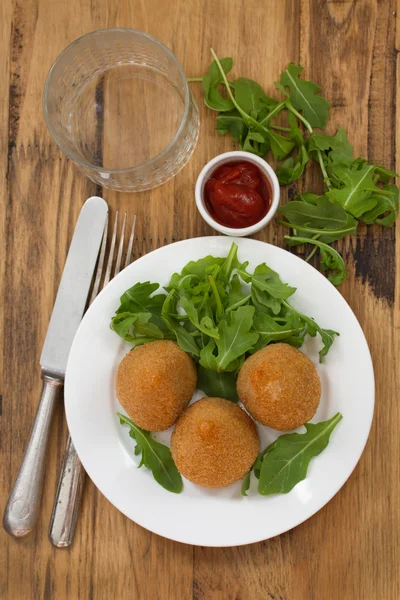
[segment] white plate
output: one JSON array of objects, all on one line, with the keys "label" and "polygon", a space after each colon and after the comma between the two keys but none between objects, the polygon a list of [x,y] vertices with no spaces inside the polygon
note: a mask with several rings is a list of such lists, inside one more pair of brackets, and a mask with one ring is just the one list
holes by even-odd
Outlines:
[{"label": "white plate", "polygon": [[[326,504],[343,485],[357,464],[367,440],[372,420],[374,403],[374,377],[370,354],[364,335],[353,312],[340,294],[316,269],[283,249],[250,239],[234,239],[239,247],[239,259],[250,262],[251,269],[263,261],[277,271],[283,280],[298,288],[290,302],[306,314],[314,317],[320,325],[340,332],[323,364],[318,363],[319,338],[311,340],[302,348],[314,361],[322,381],[322,399],[314,421],[327,420],[339,410],[344,416],[332,434],[330,443],[323,453],[311,461],[307,477],[288,494],[264,497],[257,495],[254,480],[248,498],[240,496],[240,482],[219,490],[207,490],[184,480],[184,491],[179,495],[168,492],[157,484],[150,473],[143,468],[137,470],[138,458],[133,455],[133,442],[128,436],[128,428],[120,426],[115,414],[120,408],[114,392],[117,365],[129,348],[109,327],[110,320],[118,306],[121,294],[137,282],[150,281],[166,285],[172,272],[180,271],[187,262],[207,255],[226,256],[233,239],[225,237],[206,237],[183,241],[161,248],[137,260],[117,276],[97,298],[87,312],[78,330],[70,353],[65,384],[65,404],[69,429],[79,456],[88,474],[107,499],[129,518],[155,533],[177,541],[204,546],[230,546],[252,543],[281,534],[306,520]],[[279,433],[266,427],[260,427],[261,449],[274,440]],[[168,439],[169,433],[156,436],[162,441]],[[196,392],[196,399],[204,394]]]}]

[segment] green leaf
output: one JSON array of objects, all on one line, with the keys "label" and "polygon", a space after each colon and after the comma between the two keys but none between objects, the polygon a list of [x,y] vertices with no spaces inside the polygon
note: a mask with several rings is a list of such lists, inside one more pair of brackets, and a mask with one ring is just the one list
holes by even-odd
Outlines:
[{"label": "green leaf", "polygon": [[255,119],[260,111],[266,106],[266,102],[268,101],[262,88],[256,81],[246,78],[239,78],[234,82],[235,100],[246,113],[255,115]]},{"label": "green leaf", "polygon": [[219,338],[218,328],[214,324],[211,318],[207,316],[200,318],[197,310],[192,301],[185,297],[186,296],[181,296],[179,301],[181,306],[185,312],[196,329],[211,337],[215,338]]},{"label": "green leaf", "polygon": [[225,260],[224,258],[216,257],[209,255],[197,261],[190,261],[182,270],[180,274],[174,274],[170,281],[169,286],[174,287],[186,276],[194,276],[201,280],[205,278],[206,275],[210,274],[210,270],[214,269],[216,265],[218,266],[223,264]]},{"label": "green leaf", "polygon": [[160,287],[158,283],[153,283],[147,282],[141,283],[139,282],[125,292],[120,298],[121,306],[117,309],[116,314],[123,313],[152,313],[151,322],[155,324],[162,331],[166,332],[167,328],[161,318],[161,310],[166,297],[165,294],[160,294],[152,295],[154,291],[155,291]]},{"label": "green leaf", "polygon": [[296,159],[290,157],[276,169],[276,174],[281,185],[285,185],[293,182],[299,179],[302,175],[307,164],[308,164],[309,156],[306,148],[303,144],[298,151]]},{"label": "green leaf", "polygon": [[247,491],[249,490],[251,477],[252,470],[250,470],[243,478],[242,482],[241,491],[241,495],[246,497],[248,496]]},{"label": "green leaf", "polygon": [[321,251],[320,265],[323,271],[328,272],[327,277],[332,284],[336,286],[340,285],[347,276],[345,265],[343,260],[339,253],[335,249],[319,240],[315,239],[293,236],[289,238],[289,236],[285,236],[285,240],[295,242],[302,244],[308,243],[317,246]]},{"label": "green leaf", "polygon": [[297,200],[292,201],[279,208],[279,212],[285,216],[287,221],[282,224],[295,229],[297,235],[299,230],[304,237],[311,237],[318,234],[324,243],[329,243],[342,237],[348,234],[355,234],[357,226],[357,221],[339,205],[333,203],[325,196],[316,196],[313,198],[309,198],[309,202]]},{"label": "green leaf", "polygon": [[259,312],[255,315],[253,323],[253,330],[260,336],[257,345],[257,350],[267,345],[272,342],[284,341],[290,344],[290,339],[300,337],[305,329],[300,320],[294,319],[289,315],[288,320],[282,324],[278,323],[272,316],[266,313]]},{"label": "green leaf", "polygon": [[162,308],[162,318],[169,329],[175,336],[177,342],[181,349],[194,356],[200,356],[200,351],[194,337],[172,316],[176,313],[177,295],[174,289],[171,290],[166,298]]},{"label": "green leaf", "polygon": [[399,209],[399,189],[394,185],[388,185],[375,193],[376,204],[374,208],[362,215],[361,219],[364,223],[369,224],[377,223],[384,226],[389,226],[393,225],[397,217]]},{"label": "green leaf", "polygon": [[150,433],[140,428],[129,418],[119,412],[117,413],[121,424],[127,424],[130,428],[130,437],[136,440],[137,444],[135,450],[136,455],[139,453],[138,446],[142,454],[142,459],[139,467],[143,465],[151,471],[155,480],[168,491],[175,493],[181,493],[183,486],[182,479],[172,458],[170,450],[168,447],[152,439]]},{"label": "green leaf", "polygon": [[328,110],[331,104],[322,97],[317,95],[322,90],[319,86],[313,82],[299,79],[299,75],[303,68],[292,63],[290,63],[284,72],[281,74],[280,81],[281,86],[289,88],[290,94],[289,93],[290,101],[294,108],[303,113],[303,115],[312,127],[325,128],[328,118]]},{"label": "green leaf", "polygon": [[213,340],[204,348],[200,351],[200,363],[203,367],[217,371],[232,371],[236,369],[237,365],[236,360],[252,348],[258,339],[258,334],[250,332],[252,325],[255,308],[250,306],[242,306],[228,313],[225,319],[221,320],[219,324],[219,339]]},{"label": "green leaf", "polygon": [[277,160],[282,160],[292,151],[295,146],[295,142],[288,138],[279,134],[269,130],[268,135],[269,140],[274,157]]},{"label": "green leaf", "polygon": [[[250,280],[253,286],[257,288],[258,290],[266,292],[273,297],[279,299],[286,299],[293,295],[296,290],[296,288],[282,282],[278,274],[264,263],[262,263],[255,268],[253,276],[250,276]],[[242,276],[244,270],[238,269],[239,276]]]},{"label": "green leaf", "polygon": [[213,57],[220,72],[223,81],[227,90],[228,96],[231,101],[233,106],[231,108],[236,108],[241,115],[246,125],[250,128],[250,127],[263,133],[267,130],[251,115],[242,109],[236,100],[231,91],[230,86],[223,69],[221,64],[217,56],[211,47],[211,53]]},{"label": "green leaf", "polygon": [[335,174],[344,185],[341,189],[332,189],[326,192],[330,200],[342,206],[347,212],[351,213],[354,217],[359,218],[364,214],[372,210],[375,206],[377,202],[376,198],[372,194],[377,188],[374,181],[374,171],[375,167],[370,165],[364,165],[360,170],[351,170],[344,165],[336,165],[333,170]]},{"label": "green leaf", "polygon": [[244,151],[252,153],[263,158],[270,148],[270,144],[267,137],[266,140],[265,136],[256,131],[249,129],[244,140],[240,145],[240,149]]},{"label": "green leaf", "polygon": [[124,312],[122,313],[118,313],[113,317],[110,325],[111,329],[117,333],[120,337],[129,342],[133,342],[139,336],[145,336],[153,340],[165,338],[165,333],[156,325],[150,322],[152,317],[151,313],[138,313]]},{"label": "green leaf", "polygon": [[220,397],[235,402],[239,400],[236,389],[236,375],[232,372],[218,372],[207,369],[201,365],[199,366],[198,375],[197,388],[203,391],[208,397]]},{"label": "green leaf", "polygon": [[382,183],[386,184],[391,180],[389,179],[400,177],[400,174],[399,174],[392,170],[388,169],[383,166],[379,165],[375,165],[375,174],[379,176],[379,179]]},{"label": "green leaf", "polygon": [[248,304],[251,298],[251,294],[243,291],[239,276],[236,274],[234,274],[231,280],[230,285],[230,290],[228,298],[228,305],[225,312],[228,312],[237,308],[245,304]]},{"label": "green leaf", "polygon": [[261,495],[267,495],[290,492],[299,482],[305,479],[311,459],[321,453],[327,447],[332,432],[342,418],[342,414],[338,413],[327,421],[316,424],[307,423],[305,427],[307,432],[303,434],[295,433],[282,435],[266,449],[261,465],[258,490]]},{"label": "green leaf", "polygon": [[288,113],[288,121],[290,129],[290,134],[289,132],[290,137],[295,143],[296,147],[301,148],[299,147],[304,146],[305,140],[301,131],[298,125],[297,117],[290,111]]},{"label": "green leaf", "polygon": [[241,142],[245,140],[247,133],[248,129],[242,117],[238,111],[235,108],[233,111],[227,112],[217,116],[217,133],[220,135],[225,135],[229,133],[234,141]]},{"label": "green leaf", "polygon": [[346,132],[342,127],[337,132],[335,136],[330,136],[315,132],[311,133],[308,143],[309,152],[316,151],[316,150],[327,151],[333,150],[349,157],[349,159],[353,160],[353,148],[348,140]]},{"label": "green leaf", "polygon": [[[231,111],[234,107],[230,99],[224,98],[217,89],[219,84],[223,82],[223,77],[215,61],[213,61],[210,66],[208,74],[203,77],[202,83],[204,91],[204,101],[206,106],[213,110],[220,111]],[[219,61],[224,73],[228,73],[232,69],[233,63],[232,58],[224,58]]]},{"label": "green leaf", "polygon": [[334,341],[335,336],[339,335],[336,331],[321,328],[312,318],[305,315],[296,309],[290,304],[286,300],[282,300],[282,304],[292,313],[295,313],[307,326],[307,332],[310,336],[315,337],[318,332],[324,345],[319,353],[320,358],[320,362],[322,362],[324,356],[328,354],[329,350],[332,345]]}]

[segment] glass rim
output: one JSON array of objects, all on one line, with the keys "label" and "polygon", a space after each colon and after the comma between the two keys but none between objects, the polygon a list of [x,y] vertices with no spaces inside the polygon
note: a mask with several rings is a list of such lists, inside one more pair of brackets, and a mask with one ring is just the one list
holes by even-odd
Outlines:
[{"label": "glass rim", "polygon": [[[53,62],[47,75],[42,95],[42,105],[45,122],[48,129],[51,135],[59,147],[68,157],[79,165],[93,171],[111,175],[116,174],[132,172],[151,166],[166,155],[178,140],[187,121],[189,113],[191,97],[186,76],[179,61],[173,52],[162,42],[150,34],[136,29],[130,28],[114,27],[116,28],[106,28],[95,30],[81,36],[66,46]],[[177,130],[174,136],[167,145],[157,154],[147,161],[122,169],[111,169],[94,165],[79,158],[67,149],[55,133],[50,121],[47,103],[51,82],[51,78],[55,69],[61,60],[72,48],[80,43],[84,39],[97,36],[109,32],[119,32],[139,34],[141,36],[150,40],[162,48],[175,64],[183,81],[184,89],[184,109],[181,121]]]}]

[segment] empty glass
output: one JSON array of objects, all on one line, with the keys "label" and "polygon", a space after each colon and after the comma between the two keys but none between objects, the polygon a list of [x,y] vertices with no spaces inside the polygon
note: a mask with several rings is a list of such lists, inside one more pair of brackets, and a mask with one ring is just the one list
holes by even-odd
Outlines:
[{"label": "empty glass", "polygon": [[198,110],[190,94],[183,70],[173,53],[163,44],[153,37],[137,30],[117,28],[95,31],[77,39],[60,54],[50,69],[44,88],[43,105],[46,123],[57,144],[92,181],[108,188],[123,191],[142,191],[161,185],[180,171],[190,158],[198,139],[199,125]]}]

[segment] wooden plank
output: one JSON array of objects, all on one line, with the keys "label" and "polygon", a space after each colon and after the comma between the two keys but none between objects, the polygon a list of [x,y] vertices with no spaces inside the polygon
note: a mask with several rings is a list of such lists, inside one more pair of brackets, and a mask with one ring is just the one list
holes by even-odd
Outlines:
[{"label": "wooden plank", "polygon": [[[1,230],[7,249],[6,261],[0,261],[4,314],[3,357],[3,413],[0,419],[0,511],[20,464],[40,390],[38,358],[74,225],[83,201],[97,189],[77,171],[52,142],[41,116],[41,93],[47,72],[56,55],[75,38],[96,28],[118,26],[133,27],[150,32],[173,49],[189,76],[203,75],[211,60],[209,49],[212,45],[220,56],[234,57],[234,74],[253,77],[273,96],[273,83],[289,60],[299,61],[306,69],[306,77],[318,82],[332,103],[330,131],[345,125],[357,152],[393,168],[396,146],[395,91],[399,89],[400,69],[396,78],[396,52],[395,27],[400,11],[391,0],[335,1],[309,0],[271,0],[267,3],[236,0],[176,0],[161,3],[154,0],[70,0],[61,4],[48,0],[3,0],[0,7],[2,68],[0,79],[0,142]],[[87,480],[74,544],[68,551],[55,551],[47,541],[47,530],[66,431],[63,410],[58,410],[52,432],[42,514],[34,534],[17,542],[0,531],[0,597],[12,600],[46,598],[231,600],[238,598],[294,600],[400,598],[399,464],[394,458],[400,455],[398,431],[400,376],[396,367],[400,354],[399,320],[400,296],[398,256],[393,230],[362,228],[358,237],[342,246],[351,272],[341,290],[361,322],[371,348],[377,377],[377,406],[371,437],[359,465],[341,492],[319,514],[289,533],[256,545],[227,549],[194,548],[165,540],[140,528],[117,512]],[[209,158],[232,147],[232,140],[215,135],[215,114],[203,106],[200,85],[192,83],[202,122],[199,143],[191,160],[176,178],[156,190],[133,195],[100,190],[114,212],[117,208],[138,214],[135,257],[178,239],[213,234],[194,208],[193,186],[199,170]],[[283,192],[283,201],[300,190],[319,185],[315,171]],[[256,237],[282,246],[284,230],[274,223]]]}]

